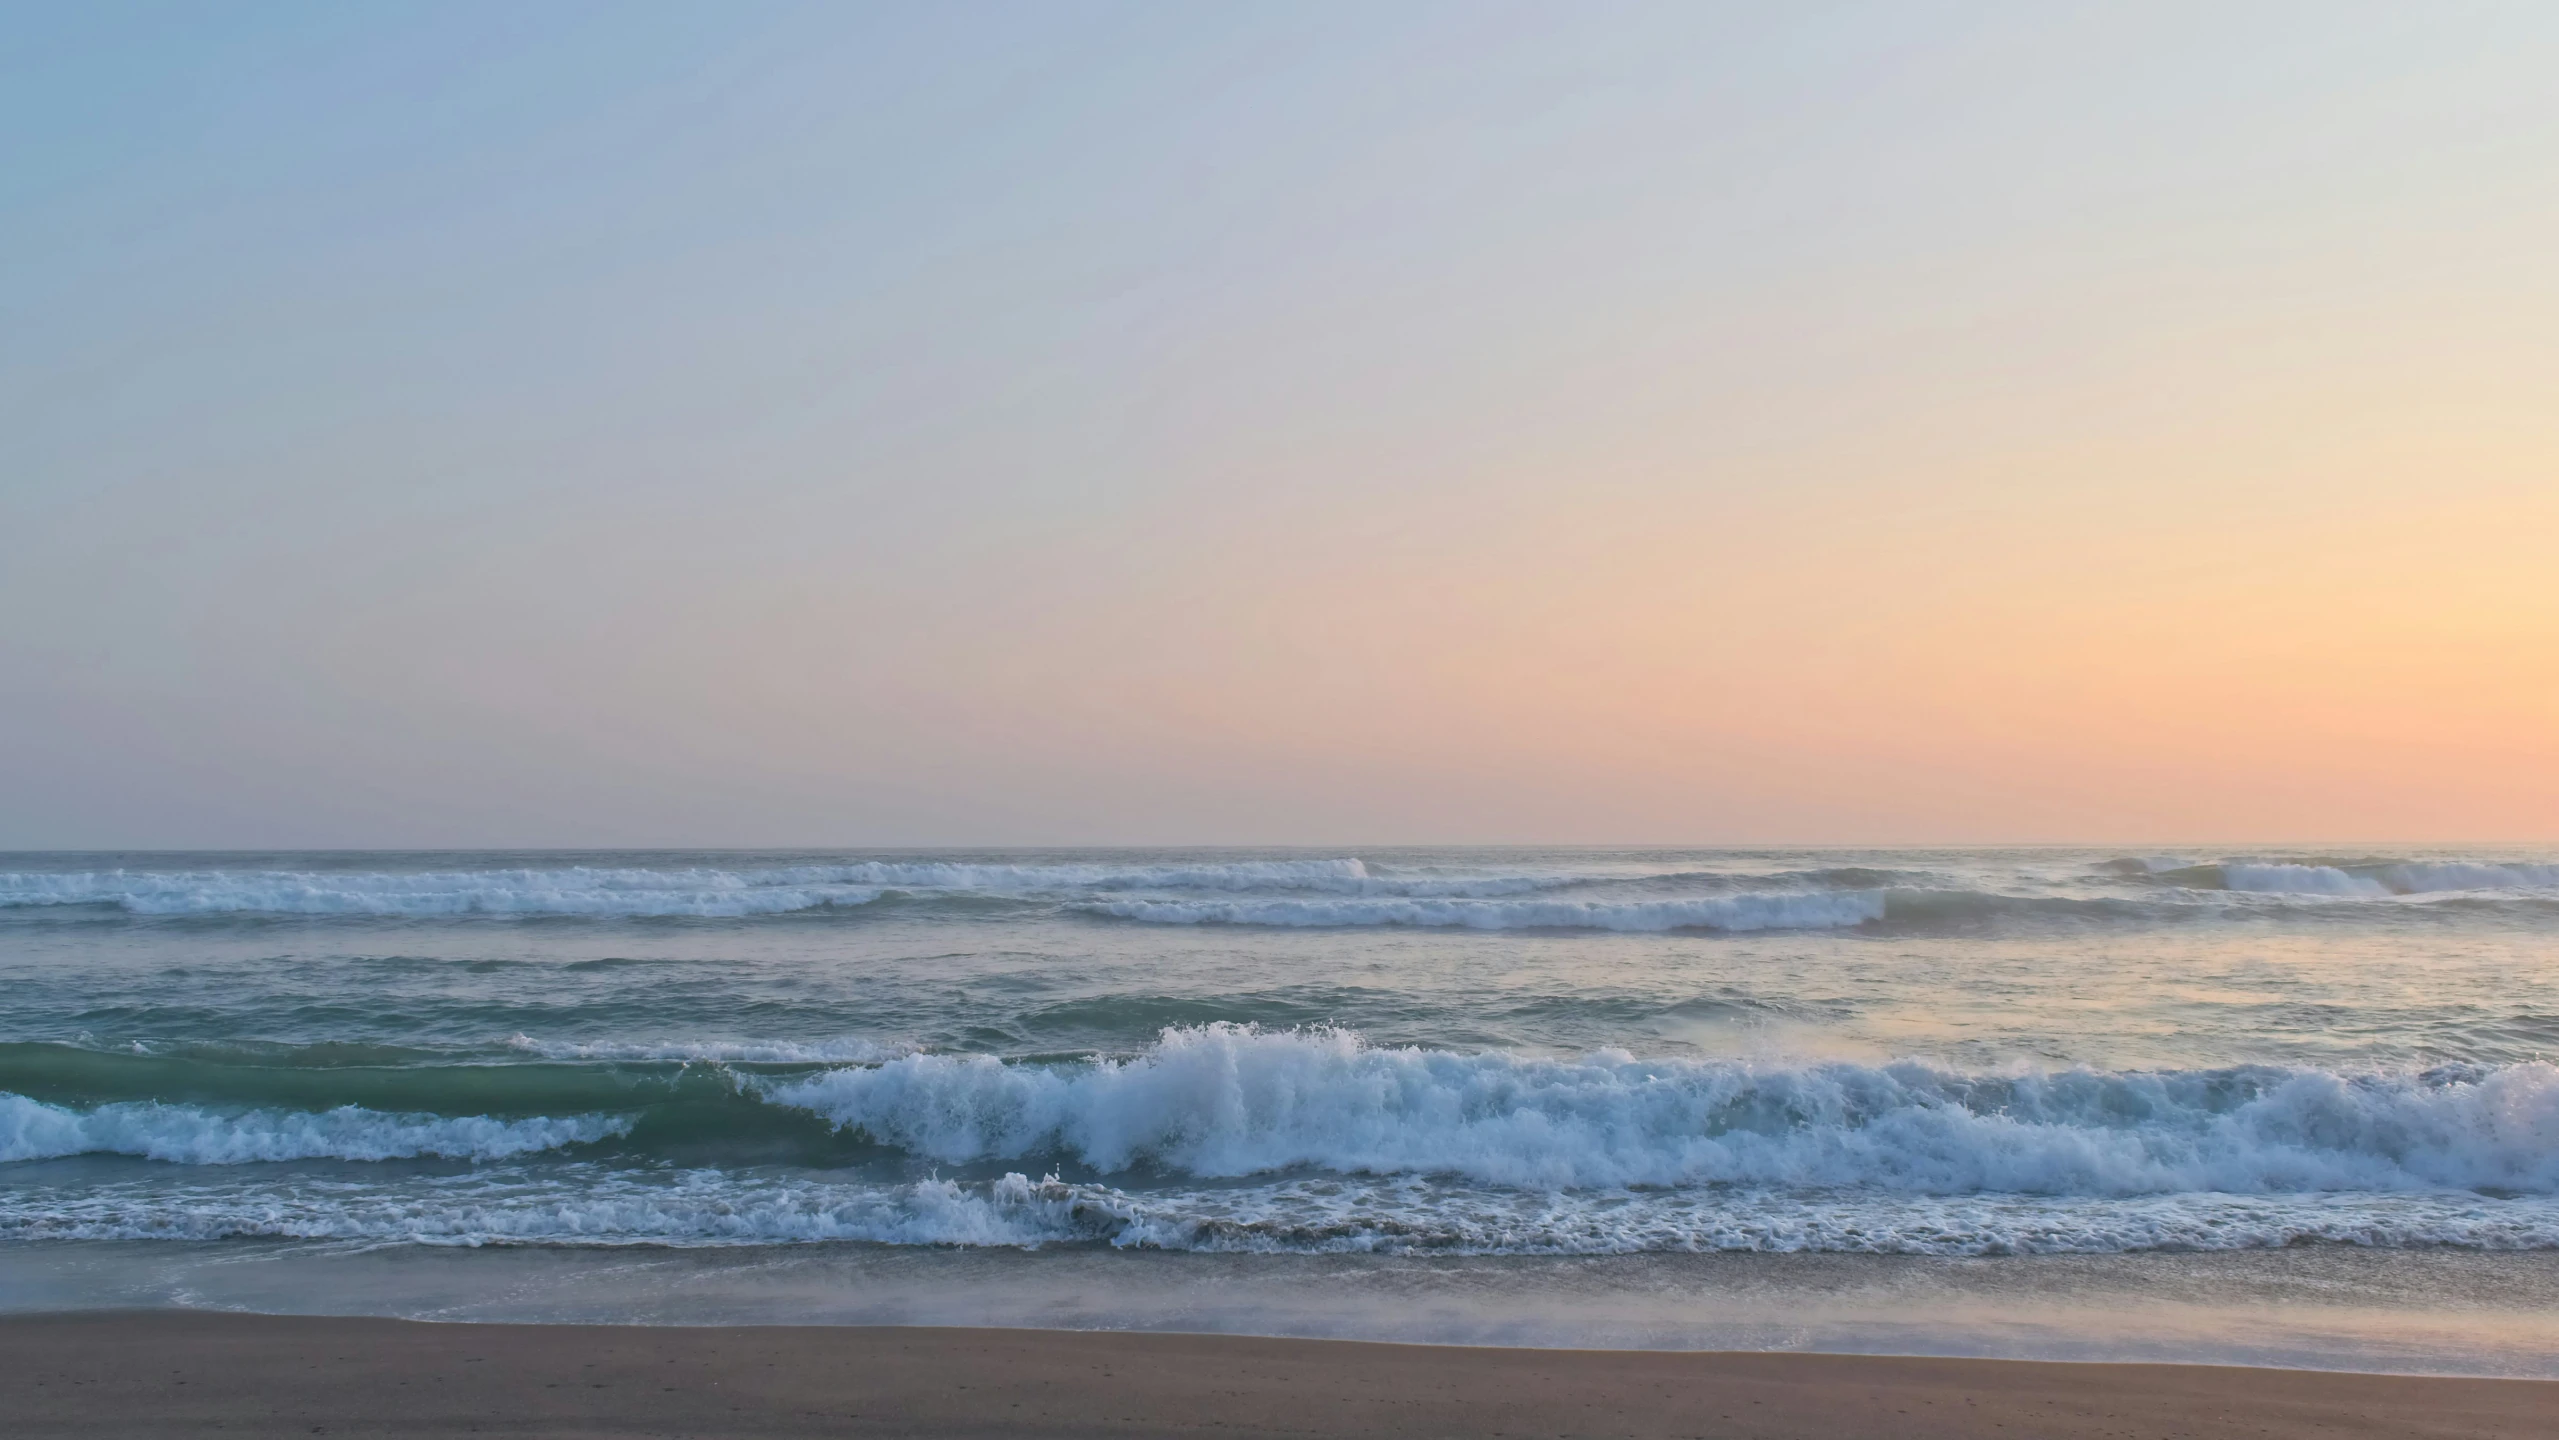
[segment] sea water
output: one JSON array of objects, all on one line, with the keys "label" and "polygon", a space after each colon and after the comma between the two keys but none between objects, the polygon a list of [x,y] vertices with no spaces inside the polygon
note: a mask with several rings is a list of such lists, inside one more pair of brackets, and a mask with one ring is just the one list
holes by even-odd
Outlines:
[{"label": "sea water", "polygon": [[1989,1353],[2128,1354],[2559,1374],[2559,854],[2386,848],[2325,852],[1503,850],[81,855],[0,856],[0,1307],[183,1303],[519,1318],[1070,1323],[1551,1343],[1812,1345]]}]

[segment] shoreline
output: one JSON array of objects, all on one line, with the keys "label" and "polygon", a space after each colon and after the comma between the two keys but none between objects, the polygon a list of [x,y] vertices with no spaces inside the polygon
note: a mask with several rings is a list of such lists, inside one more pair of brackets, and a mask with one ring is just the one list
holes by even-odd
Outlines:
[{"label": "shoreline", "polygon": [[146,1309],[0,1315],[0,1411],[14,1436],[263,1434],[733,1436],[861,1435],[1624,1436],[2026,1437],[2339,1436],[2537,1437],[2559,1431],[2559,1382],[2236,1367],[1760,1352],[1532,1349],[1121,1331],[840,1326],[528,1325]]},{"label": "shoreline", "polygon": [[355,1249],[298,1241],[82,1241],[0,1244],[0,1314],[165,1310],[555,1325],[938,1327],[1207,1334],[1530,1349],[1815,1353],[2170,1364],[2458,1377],[2559,1379],[2559,1253],[2317,1250],[1970,1258],[1838,1255],[1687,1254],[1581,1257],[1279,1255],[1099,1250],[926,1249],[853,1245],[663,1249],[409,1246]]}]

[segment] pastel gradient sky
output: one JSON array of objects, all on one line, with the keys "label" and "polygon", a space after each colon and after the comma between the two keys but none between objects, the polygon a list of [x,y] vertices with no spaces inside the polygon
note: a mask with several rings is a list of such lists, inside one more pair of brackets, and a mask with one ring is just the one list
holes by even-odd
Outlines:
[{"label": "pastel gradient sky", "polygon": [[854,5],[18,4],[0,18],[0,846],[2548,840],[2559,836],[2559,14],[2549,3]]}]

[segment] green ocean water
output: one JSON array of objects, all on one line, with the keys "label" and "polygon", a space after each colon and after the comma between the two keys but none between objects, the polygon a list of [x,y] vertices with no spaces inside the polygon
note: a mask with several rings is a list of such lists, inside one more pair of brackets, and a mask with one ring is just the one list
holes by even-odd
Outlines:
[{"label": "green ocean water", "polygon": [[0,1242],[141,1241],[680,1247],[818,1243],[1479,1256],[1778,1252],[1961,1256],[2222,1251],[2312,1244],[2512,1252],[2559,1244],[2559,863],[2528,853],[1471,851],[14,856],[0,867]]}]

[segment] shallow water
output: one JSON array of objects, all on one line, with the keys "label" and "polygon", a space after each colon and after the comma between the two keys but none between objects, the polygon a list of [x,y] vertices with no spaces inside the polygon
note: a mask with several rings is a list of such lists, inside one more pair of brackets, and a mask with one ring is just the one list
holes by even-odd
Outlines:
[{"label": "shallow water", "polygon": [[[494,1245],[652,1256],[723,1246],[717,1312],[786,1267],[894,1267],[910,1293],[986,1261],[950,1247],[1039,1251],[1038,1275],[1162,1276],[1174,1256],[1274,1257],[1250,1282],[1271,1306],[1322,1256],[1376,1266],[1367,1289],[1430,1291],[1424,1265],[1501,1263],[1512,1328],[1546,1337],[1709,1333],[1696,1317],[1615,1325],[1557,1288],[1569,1257],[1612,1257],[1621,1278],[1722,1256],[2105,1259],[2115,1291],[2194,1271],[2196,1255],[2342,1254],[2411,1276],[2347,1329],[2460,1309],[2429,1265],[2503,1263],[2543,1286],[2559,1228],[2559,867],[2541,853],[1471,851],[0,856],[0,1273],[76,1301],[85,1256],[116,1256],[117,1294],[229,1254],[371,1277],[389,1255]],[[1842,1335],[1918,1302],[1887,1289]]]}]

